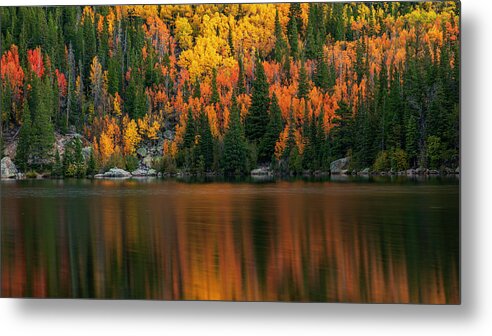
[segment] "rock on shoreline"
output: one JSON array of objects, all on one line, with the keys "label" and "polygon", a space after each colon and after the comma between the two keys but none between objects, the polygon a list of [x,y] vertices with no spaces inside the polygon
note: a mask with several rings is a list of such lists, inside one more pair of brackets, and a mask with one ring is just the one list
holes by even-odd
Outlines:
[{"label": "rock on shoreline", "polygon": [[19,173],[17,168],[10,158],[8,156],[1,159],[1,170],[0,172],[1,178],[13,178],[17,177],[18,173]]},{"label": "rock on shoreline", "polygon": [[119,168],[115,168],[117,167],[113,168],[112,168],[108,171],[102,174],[97,174],[93,177],[96,178],[128,178],[132,177],[132,174],[131,173]]},{"label": "rock on shoreline", "polygon": [[338,174],[346,174],[348,171],[349,166],[350,162],[350,157],[346,157],[334,161],[330,163],[330,172],[335,175]]}]

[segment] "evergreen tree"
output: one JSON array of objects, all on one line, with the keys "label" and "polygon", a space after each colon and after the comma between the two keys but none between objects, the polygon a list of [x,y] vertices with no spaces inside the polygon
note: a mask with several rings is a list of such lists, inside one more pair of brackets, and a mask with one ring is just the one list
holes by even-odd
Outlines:
[{"label": "evergreen tree", "polygon": [[32,82],[32,92],[31,109],[34,108],[35,112],[32,125],[31,150],[33,165],[42,169],[51,162],[54,139],[54,128],[51,119],[53,112],[52,89],[48,76],[43,80],[39,79],[34,74]]},{"label": "evergreen tree", "polygon": [[258,160],[261,162],[269,162],[272,160],[275,150],[275,146],[280,134],[283,130],[283,126],[280,106],[279,106],[277,97],[276,97],[275,92],[272,96],[270,108],[270,119],[265,134],[260,143],[258,155]]},{"label": "evergreen tree", "polygon": [[201,94],[200,83],[198,79],[198,77],[195,81],[194,87],[193,90],[193,98],[197,98],[197,99],[201,98]]},{"label": "evergreen tree", "polygon": [[323,59],[324,58],[320,58],[316,61],[316,65],[314,77],[314,82],[316,86],[320,88],[323,92],[325,92],[335,84],[331,82],[331,80],[328,67],[326,63]]},{"label": "evergreen tree", "polygon": [[109,38],[108,25],[106,20],[104,20],[103,24],[103,28],[101,33],[97,40],[97,46],[98,44],[97,52],[98,58],[103,68],[107,68],[107,62],[109,54],[109,47],[108,42]]},{"label": "evergreen tree", "polygon": [[412,114],[408,119],[406,126],[406,132],[405,137],[406,149],[410,162],[411,167],[416,167],[418,162],[418,127],[416,118]]},{"label": "evergreen tree", "polygon": [[245,94],[246,92],[245,82],[244,67],[243,60],[242,56],[240,56],[238,61],[239,69],[238,82],[237,86],[237,90],[238,94]]},{"label": "evergreen tree", "polygon": [[278,63],[282,62],[285,56],[287,48],[287,45],[283,35],[282,27],[280,23],[279,18],[278,10],[276,10],[274,34],[275,38],[274,55],[273,59]]},{"label": "evergreen tree", "polygon": [[188,148],[188,149],[193,147],[195,140],[196,131],[196,127],[192,111],[191,107],[190,109],[189,107],[187,115],[187,119],[184,136],[183,137],[182,148]]},{"label": "evergreen tree", "polygon": [[310,89],[308,76],[304,62],[303,62],[300,70],[299,79],[298,90],[297,95],[299,99],[303,98],[307,100],[309,96]]},{"label": "evergreen tree", "polygon": [[346,103],[342,101],[339,104],[339,109],[335,112],[336,116],[333,121],[334,125],[330,132],[330,136],[333,142],[332,153],[335,158],[345,157],[351,148],[353,136],[352,129],[353,120],[352,119],[352,114],[349,108]]},{"label": "evergreen tree", "polygon": [[24,106],[22,118],[22,124],[19,133],[19,139],[16,153],[15,162],[19,169],[24,172],[28,169],[30,153],[31,152],[32,130],[31,115],[28,102],[27,101],[23,104]]},{"label": "evergreen tree", "polygon": [[90,155],[87,167],[86,176],[93,176],[97,173],[96,162],[93,148],[91,148]]},{"label": "evergreen tree", "polygon": [[[291,29],[295,29],[301,36],[303,36],[303,28],[302,15],[302,11],[300,3],[290,3],[289,16],[289,26],[292,26]],[[295,24],[295,28],[294,27]]]},{"label": "evergreen tree", "polygon": [[246,174],[248,150],[243,128],[241,124],[239,110],[237,104],[235,95],[233,95],[232,105],[230,119],[227,130],[224,136],[224,146],[223,163],[224,173],[228,175]]},{"label": "evergreen tree", "polygon": [[318,153],[319,151],[318,147],[319,145],[318,136],[317,132],[318,132],[317,124],[315,115],[313,110],[309,123],[308,132],[306,137],[307,139],[307,143],[304,150],[303,157],[303,168],[308,169],[315,170],[319,168],[319,157]]},{"label": "evergreen tree", "polygon": [[200,114],[199,125],[200,125],[199,132],[198,154],[198,158],[203,161],[203,166],[206,171],[210,170],[213,164],[214,158],[214,142],[212,134],[208,117],[204,111],[202,110]]},{"label": "evergreen tree", "polygon": [[146,114],[147,110],[147,100],[142,81],[142,78],[137,75],[131,77],[128,87],[127,87],[125,104],[127,112],[132,119],[137,119],[141,118]]},{"label": "evergreen tree", "polygon": [[325,36],[324,27],[322,24],[323,19],[322,16],[322,12],[319,4],[314,3],[310,3],[309,6],[308,23],[306,31],[305,54],[308,59],[317,59],[322,57],[322,49],[324,41]]},{"label": "evergreen tree", "polygon": [[[291,12],[289,21],[287,27],[287,35],[290,48],[290,54],[294,60],[297,60],[299,55],[299,37],[297,19]],[[291,4],[291,11],[292,9],[294,4]]]},{"label": "evergreen tree", "polygon": [[117,92],[122,92],[121,88],[122,76],[122,69],[121,65],[123,61],[123,56],[120,44],[118,46],[115,53],[107,60],[108,65],[108,91],[112,96]]},{"label": "evergreen tree", "polygon": [[54,163],[51,170],[51,176],[54,177],[62,177],[63,175],[63,167],[58,149],[57,148],[55,154],[54,159]]},{"label": "evergreen tree", "polygon": [[93,58],[96,54],[96,36],[94,24],[90,18],[86,17],[83,23],[83,39],[82,43],[83,57],[83,72],[85,76],[84,79],[87,88],[91,87],[89,85],[90,66],[92,62]]},{"label": "evergreen tree", "polygon": [[269,86],[262,62],[258,58],[256,62],[255,73],[255,77],[253,85],[251,104],[250,108],[245,120],[245,132],[249,141],[254,142],[259,141],[265,133],[269,118],[269,107],[270,103],[269,94]]}]

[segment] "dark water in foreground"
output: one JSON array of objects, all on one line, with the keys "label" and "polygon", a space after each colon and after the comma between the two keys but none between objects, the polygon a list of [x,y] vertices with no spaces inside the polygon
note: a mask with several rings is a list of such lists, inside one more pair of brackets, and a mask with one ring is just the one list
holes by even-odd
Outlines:
[{"label": "dark water in foreground", "polygon": [[187,300],[236,300],[425,303],[459,303],[459,187],[457,179],[420,181],[401,179],[388,183],[389,179],[376,180],[318,181],[283,181],[272,183],[188,183],[170,180],[124,181],[105,180],[43,181],[10,181],[1,183],[1,296],[6,297],[70,297]]}]

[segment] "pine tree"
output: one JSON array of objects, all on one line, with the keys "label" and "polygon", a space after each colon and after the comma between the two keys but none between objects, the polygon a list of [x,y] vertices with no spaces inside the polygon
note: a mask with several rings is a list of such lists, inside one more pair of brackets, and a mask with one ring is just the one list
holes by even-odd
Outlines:
[{"label": "pine tree", "polygon": [[305,56],[309,59],[316,59],[320,57],[321,50],[322,46],[318,45],[319,39],[318,34],[319,36],[319,29],[318,25],[319,25],[318,19],[317,8],[318,8],[317,4],[310,3],[309,6],[308,23],[306,31]]},{"label": "pine tree", "polygon": [[309,83],[308,75],[304,63],[302,63],[302,64],[299,76],[298,92],[297,93],[298,98],[301,99],[303,98],[307,100],[309,95],[310,90]]},{"label": "pine tree", "polygon": [[415,117],[412,114],[408,119],[406,126],[405,140],[406,146],[406,151],[410,160],[410,164],[412,167],[416,167],[418,162],[418,139],[419,135],[417,121]]},{"label": "pine tree", "polygon": [[232,29],[233,28],[229,27],[228,36],[228,43],[230,51],[230,55],[233,56],[235,55],[235,50],[233,40]]},{"label": "pine tree", "polygon": [[315,115],[313,110],[309,123],[308,134],[306,135],[307,141],[306,147],[305,147],[303,155],[303,167],[306,169],[316,170],[319,166],[319,162],[318,151],[317,146],[319,145],[317,132],[318,132],[317,124]]},{"label": "pine tree", "polygon": [[96,162],[93,148],[91,148],[90,155],[87,167],[86,176],[93,176],[97,173]]},{"label": "pine tree", "polygon": [[51,119],[53,112],[52,89],[48,76],[43,80],[37,78],[37,76],[33,76],[32,85],[32,97],[31,108],[34,107],[35,111],[32,126],[31,150],[33,165],[42,169],[51,161],[54,138],[54,128]]},{"label": "pine tree", "polygon": [[131,77],[128,87],[127,86],[125,105],[127,112],[132,119],[137,119],[141,118],[146,114],[147,110],[147,100],[142,81],[142,77],[135,75]]},{"label": "pine tree", "polygon": [[197,98],[197,99],[201,98],[201,94],[200,83],[198,79],[198,77],[195,81],[193,89],[193,98]]},{"label": "pine tree", "polygon": [[314,82],[316,86],[320,88],[323,92],[325,92],[334,85],[330,80],[330,76],[327,64],[326,63],[322,58],[320,58],[316,61],[316,65],[314,77]]},{"label": "pine tree", "polygon": [[112,57],[111,56],[107,62],[108,64],[108,91],[112,96],[117,92],[122,92],[121,88],[122,76],[122,69],[121,65],[123,61],[122,56],[122,50],[119,44]]},{"label": "pine tree", "polygon": [[239,69],[238,82],[237,86],[237,90],[238,94],[245,94],[246,92],[245,82],[244,69],[243,57],[241,56],[240,56],[238,61]]},{"label": "pine tree", "polygon": [[248,150],[247,145],[242,125],[241,126],[240,115],[235,95],[233,97],[230,119],[227,130],[224,136],[224,146],[223,163],[224,173],[227,175],[236,175],[246,173]]},{"label": "pine tree", "polygon": [[90,66],[92,62],[94,56],[96,56],[96,37],[94,24],[90,18],[86,17],[83,23],[83,35],[82,46],[83,54],[83,72],[85,75],[84,79],[87,89],[89,86],[89,80]]},{"label": "pine tree", "polygon": [[287,45],[283,35],[282,27],[279,20],[278,8],[276,11],[275,22],[274,34],[275,38],[274,55],[273,59],[278,63],[281,63],[285,56],[287,48]]},{"label": "pine tree", "polygon": [[196,126],[191,107],[190,109],[189,107],[187,115],[187,120],[182,145],[182,149],[188,149],[193,147],[195,139],[196,131]]},{"label": "pine tree", "polygon": [[213,164],[214,158],[214,142],[212,134],[208,117],[204,111],[202,110],[200,114],[199,125],[200,125],[199,132],[198,155],[198,159],[203,160],[204,168],[206,171],[210,170]]},{"label": "pine tree", "polygon": [[51,170],[51,176],[54,177],[62,177],[63,175],[63,167],[58,149],[57,148],[55,154],[54,159],[54,163]]},{"label": "pine tree", "polygon": [[353,133],[352,126],[353,123],[351,111],[350,110],[346,103],[342,101],[339,104],[339,109],[335,112],[336,116],[333,121],[334,125],[330,132],[330,136],[333,142],[332,152],[334,157],[338,158],[345,157],[352,146]]},{"label": "pine tree", "polygon": [[300,4],[301,3],[291,3],[290,6],[289,12],[289,16],[290,20],[289,21],[289,25],[292,25],[292,29],[294,29],[294,24],[295,26],[295,30],[302,36],[303,36],[303,32],[302,11]]},{"label": "pine tree", "polygon": [[266,132],[260,143],[258,157],[259,162],[269,162],[272,160],[275,150],[275,145],[283,128],[281,111],[275,92],[272,96],[270,108],[270,119],[267,128]]},{"label": "pine tree", "polygon": [[19,139],[16,153],[15,162],[21,171],[26,171],[29,165],[29,159],[31,150],[32,132],[31,114],[29,108],[29,104],[25,100],[22,118],[22,125],[19,132]]},{"label": "pine tree", "polygon": [[249,141],[256,142],[260,140],[265,133],[269,118],[269,107],[270,103],[269,94],[269,86],[263,65],[258,57],[256,62],[255,73],[255,78],[253,84],[252,100],[250,108],[245,121],[245,132]]},{"label": "pine tree", "polygon": [[290,54],[294,60],[297,60],[299,55],[299,36],[297,18],[292,13],[292,9],[295,4],[291,4],[291,9],[290,18],[287,27],[287,35],[290,48]]}]

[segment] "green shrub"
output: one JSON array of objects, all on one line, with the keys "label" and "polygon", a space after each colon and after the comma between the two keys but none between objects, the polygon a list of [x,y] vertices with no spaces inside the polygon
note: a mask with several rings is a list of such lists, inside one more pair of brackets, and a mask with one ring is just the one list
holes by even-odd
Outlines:
[{"label": "green shrub", "polygon": [[377,172],[379,172],[388,171],[391,167],[390,157],[389,156],[387,151],[380,151],[377,155],[376,159],[373,165],[373,170]]},{"label": "green shrub", "polygon": [[403,149],[399,148],[392,150],[392,152],[391,165],[393,170],[396,171],[400,171],[407,170],[409,167],[409,162],[407,154]]},{"label": "green shrub", "polygon": [[442,161],[443,152],[440,138],[436,136],[429,136],[427,139],[427,157],[429,165],[429,168],[434,169],[439,169],[441,165]]},{"label": "green shrub", "polygon": [[139,164],[139,161],[137,157],[133,155],[129,155],[125,157],[125,167],[127,171],[131,172],[137,169]]},{"label": "green shrub", "polygon": [[117,153],[112,154],[107,163],[104,167],[105,172],[106,171],[110,169],[115,167],[120,168],[126,167],[126,165],[125,158],[119,152],[115,152]]}]

